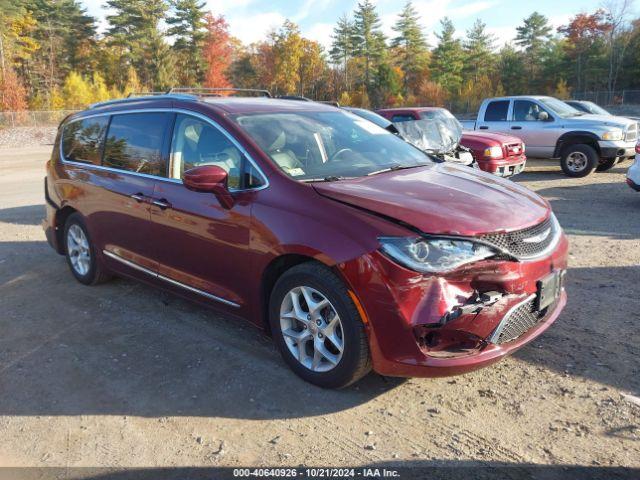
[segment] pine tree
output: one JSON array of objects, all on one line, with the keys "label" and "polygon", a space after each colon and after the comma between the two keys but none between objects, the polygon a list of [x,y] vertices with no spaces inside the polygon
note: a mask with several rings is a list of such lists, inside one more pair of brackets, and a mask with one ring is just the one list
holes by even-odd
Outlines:
[{"label": "pine tree", "polygon": [[166,42],[161,35],[156,35],[150,42],[151,55],[149,65],[149,70],[151,73],[149,84],[153,91],[166,91],[170,88],[176,85],[175,70],[175,61],[172,49]]},{"label": "pine tree", "polygon": [[417,85],[419,82],[419,77],[426,67],[428,60],[428,45],[421,27],[420,26],[420,18],[411,1],[409,0],[405,5],[393,29],[398,35],[392,40],[391,45],[399,50],[400,54],[399,64],[404,74],[403,85],[404,95],[408,94],[408,85]]},{"label": "pine tree", "polygon": [[[162,35],[158,27],[160,21],[164,19],[168,6],[165,0],[107,0],[107,5],[114,13],[106,17],[110,26],[107,33],[110,45],[118,46],[123,49],[123,62],[135,67],[143,85],[149,86],[157,81],[157,73],[152,70],[152,61],[157,65],[158,55],[153,49],[159,45],[157,38]],[[169,60],[170,56],[163,52],[162,58]]]},{"label": "pine tree", "polygon": [[384,54],[385,48],[385,37],[381,30],[381,22],[375,6],[370,0],[365,0],[359,3],[354,14],[354,37],[356,48],[356,54],[364,60],[365,70],[364,84],[367,89],[371,88],[372,71],[377,65]]},{"label": "pine tree", "polygon": [[166,21],[169,26],[168,35],[175,37],[174,48],[177,55],[176,61],[179,68],[181,83],[187,86],[193,86],[201,83],[204,79],[205,65],[203,55],[203,48],[207,34],[204,8],[207,2],[198,0],[171,0],[172,14]]},{"label": "pine tree", "polygon": [[517,32],[515,43],[523,49],[525,54],[527,78],[527,87],[529,90],[538,86],[539,59],[547,42],[549,41],[552,29],[549,25],[546,17],[535,11],[523,21],[523,25],[516,28]]},{"label": "pine tree", "polygon": [[465,76],[472,76],[476,81],[482,75],[491,75],[495,70],[496,63],[495,60],[495,37],[486,31],[486,24],[478,18],[467,32],[467,35],[463,45],[466,58],[465,65]]},{"label": "pine tree", "polygon": [[346,14],[340,17],[333,31],[332,40],[332,47],[329,53],[331,59],[334,64],[341,67],[343,71],[345,88],[350,91],[349,61],[355,54],[354,24]]},{"label": "pine tree", "polygon": [[463,78],[462,74],[464,65],[464,54],[460,40],[455,38],[455,28],[452,21],[446,17],[441,20],[441,32],[436,35],[439,41],[437,46],[432,53],[432,75],[433,79],[452,95],[456,94],[462,83]]}]

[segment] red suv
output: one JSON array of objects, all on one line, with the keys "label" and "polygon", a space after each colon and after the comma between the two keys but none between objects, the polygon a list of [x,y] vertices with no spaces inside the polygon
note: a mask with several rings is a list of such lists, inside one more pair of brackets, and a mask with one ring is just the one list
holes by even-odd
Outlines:
[{"label": "red suv", "polygon": [[326,387],[345,387],[372,370],[390,376],[438,376],[462,373],[494,362],[536,338],[554,322],[567,302],[562,282],[567,264],[567,241],[546,200],[523,187],[476,170],[437,161],[387,131],[348,112],[321,104],[263,98],[210,97],[182,94],[169,94],[108,102],[70,116],[60,126],[45,184],[47,215],[44,226],[48,240],[57,252],[66,256],[72,274],[83,284],[94,285],[114,275],[131,277],[247,318],[272,335],[286,363],[305,380]]}]

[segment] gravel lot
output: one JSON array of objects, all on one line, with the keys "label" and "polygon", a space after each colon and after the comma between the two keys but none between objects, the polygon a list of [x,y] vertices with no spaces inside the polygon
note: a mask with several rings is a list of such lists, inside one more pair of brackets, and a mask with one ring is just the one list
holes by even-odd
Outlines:
[{"label": "gravel lot", "polygon": [[396,380],[373,375],[345,391],[323,391],[298,380],[281,361],[270,340],[247,324],[134,282],[119,280],[97,287],[85,287],[74,281],[63,259],[49,248],[39,223],[43,215],[42,179],[50,148],[0,149],[0,466],[55,466],[166,467],[197,466],[304,465],[519,466],[514,471],[544,470],[549,465],[587,466],[594,475],[611,466],[630,467],[625,473],[640,477],[640,407],[624,395],[640,395],[640,334],[640,196],[623,183],[628,163],[585,179],[566,179],[554,163],[534,162],[518,180],[550,200],[573,245],[568,280],[569,304],[557,323],[537,341],[496,366],[456,378]]}]

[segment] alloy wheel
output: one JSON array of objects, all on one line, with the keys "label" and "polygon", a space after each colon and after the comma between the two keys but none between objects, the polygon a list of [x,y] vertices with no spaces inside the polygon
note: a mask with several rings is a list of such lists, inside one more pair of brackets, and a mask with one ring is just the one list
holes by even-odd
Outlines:
[{"label": "alloy wheel", "polygon": [[69,227],[67,234],[67,249],[70,262],[75,272],[84,277],[89,272],[91,263],[90,248],[88,240],[80,225],[74,224]]},{"label": "alloy wheel", "polygon": [[280,327],[285,342],[290,352],[300,364],[315,372],[327,372],[336,367],[342,358],[344,347],[344,339],[342,323],[336,309],[324,295],[311,287],[300,286],[292,289],[285,295],[280,308]]},{"label": "alloy wheel", "polygon": [[588,163],[588,158],[584,153],[575,151],[569,154],[567,158],[567,162],[566,163],[569,170],[576,173],[583,171],[587,167]]}]

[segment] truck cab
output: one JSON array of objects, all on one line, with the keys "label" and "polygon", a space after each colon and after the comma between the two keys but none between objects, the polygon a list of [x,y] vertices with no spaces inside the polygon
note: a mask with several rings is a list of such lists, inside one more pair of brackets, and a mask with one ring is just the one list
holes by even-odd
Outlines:
[{"label": "truck cab", "polygon": [[517,96],[486,99],[482,104],[476,122],[463,122],[464,127],[482,131],[515,134],[525,142],[529,156],[535,158],[559,159],[564,173],[572,177],[584,177],[596,170],[605,171],[613,167],[621,159],[634,157],[638,134],[638,123],[624,117],[592,115],[584,113],[553,97],[541,96]]}]

